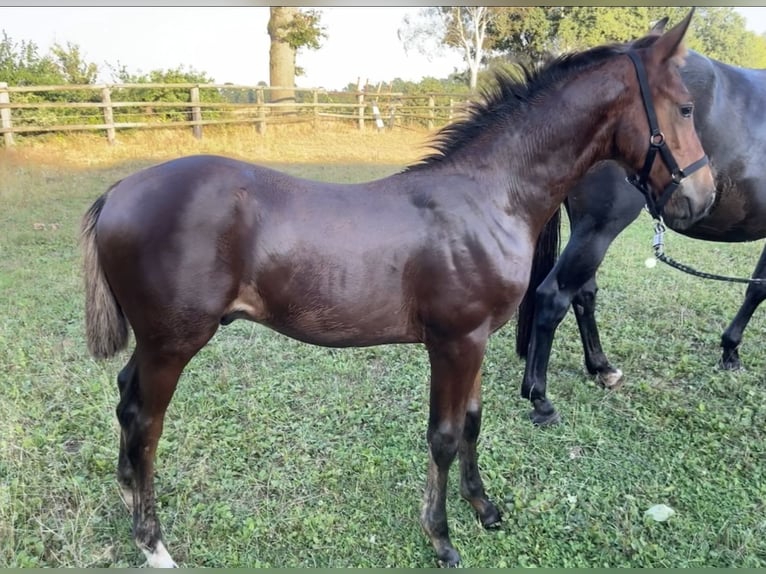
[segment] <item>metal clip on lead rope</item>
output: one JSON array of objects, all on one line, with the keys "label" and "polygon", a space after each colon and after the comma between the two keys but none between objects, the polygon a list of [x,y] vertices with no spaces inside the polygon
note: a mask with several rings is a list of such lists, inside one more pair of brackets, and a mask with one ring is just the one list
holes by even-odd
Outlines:
[{"label": "metal clip on lead rope", "polygon": [[653,241],[653,247],[655,255],[659,257],[663,252],[664,244],[664,234],[666,230],[662,218],[656,219],[655,228],[655,233]]},{"label": "metal clip on lead rope", "polygon": [[655,219],[655,232],[653,240],[653,247],[655,258],[674,268],[697,277],[722,281],[752,284],[762,284],[766,283],[766,279],[752,278],[743,278],[724,276],[702,272],[676,261],[664,254],[664,236],[666,228],[661,217]]}]

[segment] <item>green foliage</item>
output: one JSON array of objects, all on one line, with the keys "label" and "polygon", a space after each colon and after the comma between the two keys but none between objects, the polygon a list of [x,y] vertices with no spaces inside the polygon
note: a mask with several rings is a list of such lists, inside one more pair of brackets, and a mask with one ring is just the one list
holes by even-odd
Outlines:
[{"label": "green foliage", "polygon": [[558,24],[564,9],[552,7],[533,6],[535,7],[506,7],[494,9],[494,16],[489,28],[492,49],[495,54],[502,53],[526,65],[537,63],[546,57],[551,51]]},{"label": "green foliage", "polygon": [[84,61],[78,45],[67,42],[66,48],[57,43],[51,48],[51,52],[64,79],[65,83],[74,84],[95,84],[98,71],[98,66],[94,63],[88,63]]},{"label": "green foliage", "polygon": [[732,8],[724,7],[699,7],[695,15],[687,45],[691,48],[707,56],[733,65],[754,68],[766,67],[766,38],[746,30],[744,17]]},{"label": "green foliage", "polygon": [[[622,7],[572,6],[554,7],[514,7],[491,7],[483,63],[485,68],[500,57],[527,65],[538,63],[549,56],[564,52],[585,49],[599,44],[628,41],[646,34],[655,22],[669,16],[668,28],[681,20],[688,13],[689,7],[628,6]],[[766,67],[766,38],[746,30],[744,18],[731,7],[702,7],[697,9],[687,36],[687,46],[709,57],[734,65],[755,68]],[[440,8],[428,8],[418,28],[407,22],[410,34],[399,34],[406,45],[416,43],[430,46],[425,40],[446,46],[456,45],[454,35],[444,35],[435,24],[434,15],[439,13]]]},{"label": "green foliage", "polygon": [[629,41],[645,34],[650,30],[652,23],[651,8],[644,6],[613,8],[575,6],[564,9],[558,24],[555,49],[562,52],[582,49],[600,44]]},{"label": "green foliage", "polygon": [[[63,45],[55,43],[47,55],[41,57],[38,47],[32,42],[15,42],[4,32],[0,44],[0,78],[14,86],[57,85],[92,85],[96,83],[99,69],[96,64],[85,61],[79,46],[70,42]],[[28,125],[49,126],[61,124],[90,124],[103,122],[102,111],[97,108],[48,108],[33,110],[17,110],[12,113],[15,125]],[[124,64],[112,69],[113,80],[120,83],[180,83],[205,84],[214,82],[206,73],[182,66],[166,70],[154,70],[146,74],[130,74]],[[112,101],[186,102],[190,100],[189,88],[131,88],[112,92]],[[114,114],[115,120],[128,122],[143,121],[175,121],[189,119],[189,108],[172,108],[152,109],[151,105],[143,108],[116,108]],[[60,90],[41,92],[27,92],[14,94],[14,102],[101,102],[101,93],[96,90]],[[200,100],[207,102],[220,102],[224,100],[219,90],[200,90]],[[220,113],[213,111],[206,111],[207,118],[217,117]]]},{"label": "green foliage", "polygon": [[[603,43],[626,41],[646,33],[653,23],[666,16],[669,18],[668,28],[681,20],[688,12],[688,7],[655,7],[642,6],[615,8],[591,7],[576,7],[566,8],[559,22],[557,32],[557,49],[562,51],[581,49]],[[746,29],[745,18],[731,7],[701,7],[696,10],[685,42],[689,48],[707,56],[732,65],[757,68],[766,66],[766,39]]]},{"label": "green foliage", "polygon": [[[4,32],[0,45],[0,78],[13,86],[33,86],[94,83],[98,70],[96,64],[84,62],[77,45],[68,43],[66,47],[56,44],[48,55],[40,56],[38,47],[32,42],[23,41],[16,43]],[[18,125],[29,125],[48,126],[60,124],[91,123],[99,122],[101,117],[99,110],[53,108],[32,110],[24,109],[14,111],[14,122]],[[61,91],[29,92],[14,94],[14,101],[18,103],[53,102],[83,102],[100,100],[99,94],[87,91],[59,90]]]},{"label": "green foliage", "polygon": [[321,41],[327,37],[326,30],[321,24],[321,13],[316,10],[311,9],[298,11],[284,30],[284,38],[293,49],[297,51],[302,48],[306,48],[316,50],[321,47]]},{"label": "green foliage", "polygon": [[[112,102],[143,102],[147,104],[139,108],[115,108],[115,120],[128,122],[141,121],[159,122],[183,121],[191,119],[188,107],[175,108],[169,107],[152,107],[151,102],[175,103],[188,103],[191,99],[190,87],[165,87],[147,86],[115,89],[112,93]],[[198,71],[191,67],[180,66],[176,68],[164,70],[159,69],[144,73],[130,73],[125,66],[120,66],[112,70],[116,82],[126,84],[204,84],[213,83],[213,79],[204,72]],[[219,90],[200,89],[200,101],[209,102],[223,102],[224,98]],[[216,112],[206,111],[206,117],[210,118],[218,116]]]},{"label": "green foliage", "polygon": [[400,92],[409,95],[436,93],[463,94],[467,95],[471,93],[466,84],[460,76],[452,76],[441,79],[429,76],[426,76],[418,82],[406,81],[400,78],[396,78],[390,82],[389,87],[391,92]]},{"label": "green foliage", "polygon": [[10,85],[19,86],[42,85],[57,85],[65,82],[65,78],[54,60],[51,56],[40,56],[38,47],[34,42],[26,41],[16,42],[9,37],[3,29],[2,41],[0,39],[0,78]]}]

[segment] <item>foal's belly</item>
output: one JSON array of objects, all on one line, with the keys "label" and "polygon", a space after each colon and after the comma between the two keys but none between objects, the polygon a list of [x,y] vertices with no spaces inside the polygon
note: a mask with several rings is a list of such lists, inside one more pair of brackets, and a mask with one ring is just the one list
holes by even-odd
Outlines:
[{"label": "foal's belly", "polygon": [[223,325],[240,318],[258,322],[292,338],[315,345],[333,347],[358,347],[384,344],[417,342],[419,339],[411,324],[409,310],[393,289],[384,298],[378,290],[371,288],[350,296],[347,291],[335,295],[312,288],[312,284],[300,284],[281,289],[251,285],[242,286],[237,296],[228,306],[221,319]]}]

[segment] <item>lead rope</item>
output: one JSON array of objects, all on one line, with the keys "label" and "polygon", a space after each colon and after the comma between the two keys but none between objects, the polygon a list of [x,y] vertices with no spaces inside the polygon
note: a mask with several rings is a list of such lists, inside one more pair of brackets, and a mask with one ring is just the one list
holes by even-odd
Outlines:
[{"label": "lead rope", "polygon": [[674,260],[664,253],[664,234],[666,230],[664,223],[661,217],[655,220],[655,233],[653,241],[653,246],[655,258],[674,268],[697,277],[708,279],[738,283],[757,284],[762,284],[766,283],[766,279],[750,278],[744,278],[725,276],[703,272],[697,270]]}]

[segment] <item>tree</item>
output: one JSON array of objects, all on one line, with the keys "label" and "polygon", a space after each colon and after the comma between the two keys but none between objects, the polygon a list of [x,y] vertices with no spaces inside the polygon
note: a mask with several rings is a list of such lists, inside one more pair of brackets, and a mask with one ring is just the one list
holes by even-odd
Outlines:
[{"label": "tree", "polygon": [[287,89],[272,91],[272,100],[277,101],[294,101],[295,97],[293,88],[295,84],[295,76],[303,73],[302,69],[296,65],[296,56],[298,51],[303,48],[316,49],[320,47],[322,39],[326,37],[325,31],[320,25],[320,13],[315,10],[302,11],[295,7],[283,6],[270,8],[270,17],[267,28],[271,40],[270,51],[270,86]]},{"label": "tree", "polygon": [[536,64],[545,59],[554,49],[558,24],[565,8],[533,6],[531,7],[506,7],[497,10],[488,30],[493,51],[511,56],[510,59],[528,66]]},{"label": "tree", "polygon": [[697,9],[692,25],[690,38],[687,43],[689,47],[707,56],[732,65],[748,67],[766,67],[764,56],[766,49],[766,39],[745,29],[746,19],[731,7],[702,7]]},{"label": "tree", "polygon": [[22,41],[18,44],[10,38],[3,29],[3,35],[0,41],[0,78],[10,85],[24,86],[37,85],[53,85],[63,83],[64,80],[56,64],[50,56],[40,56],[37,45],[33,42]]},{"label": "tree", "polygon": [[[571,7],[536,9],[545,11],[545,17],[549,24],[546,32],[537,36],[542,40],[547,34],[547,39],[542,43],[545,49],[554,54],[583,49],[604,43],[629,41],[646,33],[655,22],[667,16],[669,20],[668,27],[681,20],[688,12],[688,7],[666,7],[644,6],[611,7],[573,6]],[[763,54],[766,50],[766,39],[746,30],[744,17],[730,7],[704,7],[697,9],[686,38],[686,46],[707,56],[738,66],[761,67],[765,65]],[[499,28],[491,31],[495,34],[499,32],[507,39],[494,47],[512,52],[524,49],[512,34]],[[524,20],[524,26],[528,27],[536,21]],[[542,25],[533,25],[533,29],[547,29]],[[521,8],[511,8],[510,10],[536,10]],[[540,43],[535,47],[540,52]]]},{"label": "tree", "polygon": [[84,61],[80,51],[79,45],[67,42],[66,47],[62,47],[59,43],[54,44],[51,50],[54,60],[60,72],[66,83],[77,84],[94,84],[98,74],[98,66],[94,63],[88,63]]},{"label": "tree", "polygon": [[600,44],[628,41],[646,34],[652,25],[648,7],[642,6],[635,6],[616,8],[609,8],[586,6],[573,6],[564,11],[557,27],[557,36],[558,44],[555,48],[557,52],[565,52],[582,49]]},{"label": "tree", "polygon": [[495,16],[497,8],[475,6],[465,7],[454,6],[450,7],[430,7],[421,9],[415,19],[405,16],[402,26],[397,33],[406,50],[413,46],[425,55],[432,53],[434,43],[459,51],[466,63],[469,73],[469,87],[475,89],[479,70],[490,48],[490,41],[487,32]]},{"label": "tree", "polygon": [[[421,10],[416,18],[405,20],[398,34],[406,49],[414,46],[425,55],[446,48],[460,48],[470,68],[469,81],[475,88],[478,68],[519,63],[529,66],[538,64],[550,56],[607,43],[628,41],[646,34],[655,22],[667,16],[671,24],[682,19],[689,12],[687,7],[628,6],[622,7],[567,6],[553,7],[534,6],[527,7],[508,6],[487,8],[428,8]],[[704,7],[697,10],[687,37],[687,46],[703,54],[734,65],[752,67],[766,67],[766,38],[745,30],[745,19],[731,7]],[[461,34],[477,29],[465,24],[478,19],[478,14],[486,19],[485,35],[475,37],[472,44],[466,45]]]}]

